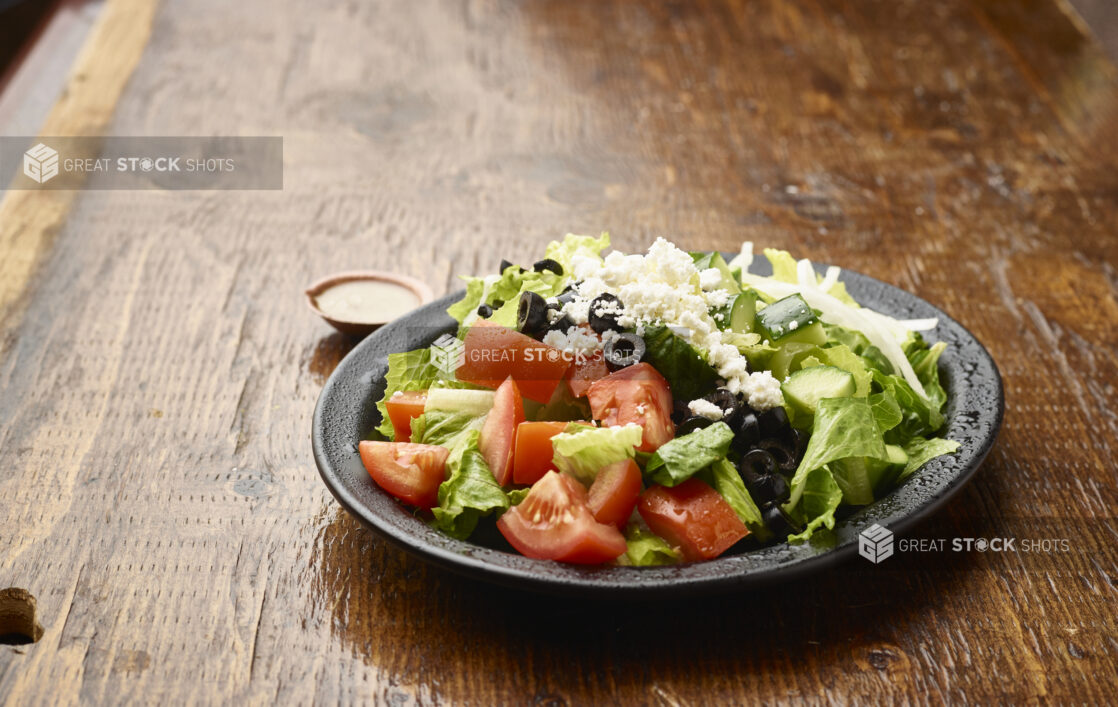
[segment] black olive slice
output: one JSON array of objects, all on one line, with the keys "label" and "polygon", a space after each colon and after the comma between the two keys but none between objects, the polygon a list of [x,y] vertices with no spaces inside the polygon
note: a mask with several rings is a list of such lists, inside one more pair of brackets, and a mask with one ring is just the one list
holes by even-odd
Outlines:
[{"label": "black olive slice", "polygon": [[646,353],[646,344],[642,338],[632,333],[624,333],[608,341],[605,345],[603,351],[604,358],[608,369],[613,372],[640,362]]},{"label": "black olive slice", "polygon": [[552,259],[543,259],[534,263],[533,268],[534,271],[539,272],[550,271],[557,275],[563,275],[564,271],[560,263]]}]

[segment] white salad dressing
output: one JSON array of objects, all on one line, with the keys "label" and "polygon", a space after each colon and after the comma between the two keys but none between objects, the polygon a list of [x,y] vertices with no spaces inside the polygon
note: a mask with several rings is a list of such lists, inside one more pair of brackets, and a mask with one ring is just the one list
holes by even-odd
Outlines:
[{"label": "white salad dressing", "polygon": [[328,317],[342,321],[367,324],[386,322],[394,319],[418,307],[421,303],[420,298],[412,290],[392,282],[370,279],[361,279],[342,282],[332,286],[315,297],[315,304]]}]

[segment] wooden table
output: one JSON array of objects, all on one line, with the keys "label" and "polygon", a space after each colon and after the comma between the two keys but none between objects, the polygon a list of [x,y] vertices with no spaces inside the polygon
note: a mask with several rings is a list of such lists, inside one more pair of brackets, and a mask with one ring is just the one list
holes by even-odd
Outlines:
[{"label": "wooden table", "polygon": [[[1054,0],[881,2],[856,0],[303,3],[110,0],[42,134],[283,135],[287,162],[283,192],[8,192],[0,209],[0,584],[33,594],[43,637],[33,645],[0,646],[0,692],[10,704],[138,701],[702,704],[751,701],[1106,702],[1118,692],[1115,439],[1118,330],[1118,74],[1063,3]],[[877,567],[860,560],[795,586],[692,602],[605,605],[523,595],[460,579],[388,547],[338,508],[313,469],[309,417],[324,379],[352,344],[306,312],[300,288],[327,272],[359,266],[399,270],[450,291],[457,273],[490,272],[502,257],[526,261],[561,233],[605,230],[623,250],[641,249],[662,234],[689,248],[733,250],[744,238],[861,271],[922,295],[968,326],[989,347],[1005,378],[1008,414],[998,443],[973,484],[919,532],[923,538],[1045,535],[1071,538],[1069,553],[905,553]],[[30,604],[13,591],[0,602],[4,618]]]}]

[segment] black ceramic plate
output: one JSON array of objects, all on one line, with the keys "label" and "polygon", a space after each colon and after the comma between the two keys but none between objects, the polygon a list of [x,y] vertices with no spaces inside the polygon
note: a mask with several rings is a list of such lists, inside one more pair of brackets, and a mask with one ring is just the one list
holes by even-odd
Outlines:
[{"label": "black ceramic plate", "polygon": [[[598,597],[673,596],[739,589],[790,579],[829,568],[857,554],[858,533],[876,522],[895,532],[904,531],[939,508],[970,479],[991,448],[1003,418],[1003,392],[999,372],[987,351],[964,327],[927,302],[911,294],[871,278],[844,269],[842,278],[851,294],[862,304],[901,319],[937,317],[940,323],[925,338],[949,343],[939,362],[941,381],[948,395],[946,436],[962,444],[956,454],[935,458],[889,494],[837,522],[833,533],[817,533],[818,541],[796,545],[783,543],[702,563],[650,568],[610,567],[589,568],[535,560],[487,546],[456,540],[435,530],[372,483],[359,458],[357,447],[381,422],[375,404],[384,393],[387,354],[428,346],[439,334],[454,331],[455,322],[444,312],[462,293],[451,294],[385,326],[366,338],[341,362],[322,390],[313,418],[313,451],[321,476],[343,507],[380,535],[418,557],[463,574],[520,588]],[[751,269],[764,275],[768,264],[761,260]]]}]

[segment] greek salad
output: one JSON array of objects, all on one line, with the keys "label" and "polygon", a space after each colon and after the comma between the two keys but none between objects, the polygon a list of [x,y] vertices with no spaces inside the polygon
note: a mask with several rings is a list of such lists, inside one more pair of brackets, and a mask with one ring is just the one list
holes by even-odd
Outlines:
[{"label": "greek salad", "polygon": [[820,277],[809,261],[766,248],[773,276],[751,275],[752,243],[728,262],[718,253],[687,252],[660,238],[643,255],[609,251],[609,236],[595,237],[571,235],[549,244],[543,258],[528,268],[502,261],[498,273],[467,279],[466,294],[447,311],[458,322],[457,335],[445,335],[426,348],[389,355],[384,398],[377,404],[383,421],[372,439],[359,442],[360,457],[376,485],[425,516],[434,527],[462,540],[492,521],[510,546],[527,557],[571,563],[643,566],[699,561],[773,541],[803,542],[833,527],[839,508],[869,504],[938,455],[954,452],[959,443],[936,436],[943,426],[946,397],[936,368],[945,343],[928,344],[919,332],[934,328],[936,320],[898,320],[854,302],[833,266]]}]

